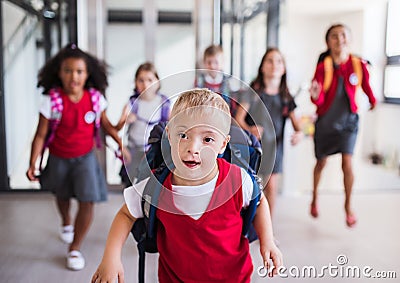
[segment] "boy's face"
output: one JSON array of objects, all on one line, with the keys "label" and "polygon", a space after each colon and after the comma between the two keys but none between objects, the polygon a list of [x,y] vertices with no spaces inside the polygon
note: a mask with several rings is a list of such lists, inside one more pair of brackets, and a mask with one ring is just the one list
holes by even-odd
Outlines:
[{"label": "boy's face", "polygon": [[168,125],[167,130],[171,148],[171,155],[175,166],[174,177],[174,183],[177,185],[199,185],[207,182],[214,178],[218,170],[216,162],[217,155],[223,152],[229,140],[229,135],[224,134],[221,130],[221,119],[228,119],[220,115],[228,115],[216,109],[206,113],[198,113],[198,115],[188,115],[184,113],[179,114],[174,117]]},{"label": "boy's face", "polygon": [[223,54],[221,53],[216,53],[218,54],[206,56],[204,59],[204,68],[208,70],[210,70],[209,74],[213,77],[217,76],[216,75],[216,73],[211,71],[213,71],[222,71],[223,69]]}]

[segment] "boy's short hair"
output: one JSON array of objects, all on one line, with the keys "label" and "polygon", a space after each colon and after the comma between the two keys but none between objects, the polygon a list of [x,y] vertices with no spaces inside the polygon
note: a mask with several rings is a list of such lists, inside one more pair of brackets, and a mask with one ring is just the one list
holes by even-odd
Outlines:
[{"label": "boy's short hair", "polygon": [[223,53],[223,50],[221,46],[219,45],[212,45],[208,47],[207,47],[204,52],[203,58],[204,58],[217,55],[218,54]]},{"label": "boy's short hair", "polygon": [[[180,94],[173,107],[170,116],[170,121],[177,115],[181,113],[190,116],[195,115],[202,114],[206,115],[208,114],[212,115],[213,111],[217,110],[224,115],[219,115],[221,119],[226,120],[221,122],[221,126],[225,125],[229,126],[224,130],[225,134],[228,134],[230,126],[231,121],[231,117],[229,105],[226,102],[220,95],[208,89],[204,88],[194,88],[196,89],[187,90]],[[209,107],[202,107],[207,106]]]}]

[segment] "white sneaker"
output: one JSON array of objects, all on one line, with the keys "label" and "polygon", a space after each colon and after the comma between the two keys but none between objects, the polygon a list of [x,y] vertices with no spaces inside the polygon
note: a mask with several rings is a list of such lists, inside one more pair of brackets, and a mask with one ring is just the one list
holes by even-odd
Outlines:
[{"label": "white sneaker", "polygon": [[67,268],[72,270],[77,271],[83,269],[85,266],[85,260],[83,256],[80,251],[74,250],[73,250],[69,252],[67,256]]},{"label": "white sneaker", "polygon": [[71,225],[68,225],[61,227],[60,232],[60,239],[65,243],[70,244],[73,242],[74,236],[74,227]]}]

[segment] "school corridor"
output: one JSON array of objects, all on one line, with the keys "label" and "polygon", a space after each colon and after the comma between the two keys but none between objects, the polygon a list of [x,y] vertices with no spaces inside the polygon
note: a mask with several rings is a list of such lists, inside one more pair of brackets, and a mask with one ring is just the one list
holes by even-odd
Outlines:
[{"label": "school corridor", "polygon": [[[282,127],[282,173],[277,183],[278,191],[273,220],[275,240],[283,254],[284,263],[279,275],[272,278],[265,275],[257,241],[250,245],[254,269],[251,282],[331,282],[394,283],[400,282],[400,186],[400,36],[400,0],[134,0],[2,0],[0,4],[0,43],[2,47],[0,59],[0,283],[88,283],[100,262],[111,223],[123,202],[123,188],[119,174],[122,163],[115,153],[119,145],[109,137],[104,137],[102,147],[96,151],[98,161],[104,172],[108,190],[108,200],[95,205],[94,220],[81,247],[87,265],[80,271],[72,271],[66,268],[67,245],[59,239],[60,217],[52,194],[27,178],[32,143],[44,101],[43,88],[37,88],[39,70],[54,55],[66,45],[77,47],[106,62],[108,67],[108,86],[104,94],[107,101],[106,113],[112,125],[117,124],[132,94],[136,94],[135,71],[146,62],[154,64],[158,74],[159,92],[173,101],[177,93],[194,87],[196,73],[204,67],[203,53],[209,45],[222,47],[222,72],[235,79],[238,94],[257,77],[263,55],[269,47],[279,48],[284,67],[284,80],[296,106],[292,112],[301,122],[302,128],[296,131],[283,110],[277,113],[288,121]],[[310,98],[310,92],[319,54],[328,52],[325,33],[329,27],[342,22],[349,29],[348,54],[361,58],[369,76],[369,81],[377,102],[375,109],[370,112],[370,101],[360,88],[356,90],[353,98],[358,107],[359,122],[352,163],[355,176],[352,203],[358,222],[354,228],[347,228],[345,220],[342,163],[340,154],[330,156],[321,178],[319,189],[319,218],[311,218],[310,207],[315,160],[313,135],[317,108]],[[138,256],[135,240],[130,236],[122,253],[126,282],[137,282]],[[146,283],[157,282],[157,253],[146,257]],[[296,146],[291,146],[291,137],[297,131],[305,135]],[[128,138],[124,128],[117,133],[124,143]],[[348,79],[359,80],[353,65]],[[74,200],[71,215],[75,215],[77,204]]]}]

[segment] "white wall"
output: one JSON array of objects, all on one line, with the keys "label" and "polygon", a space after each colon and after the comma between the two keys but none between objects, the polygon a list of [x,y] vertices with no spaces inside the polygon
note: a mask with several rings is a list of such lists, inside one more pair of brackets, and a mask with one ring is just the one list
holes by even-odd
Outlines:
[{"label": "white wall", "polygon": [[36,87],[36,77],[37,71],[43,60],[36,48],[36,38],[32,37],[26,44],[24,49],[5,72],[4,81],[5,106],[7,159],[8,173],[10,177],[10,186],[13,188],[38,188],[37,184],[29,182],[25,175],[26,170],[28,169],[31,144],[35,131],[37,125],[39,108],[41,100],[41,96],[39,91]]}]

